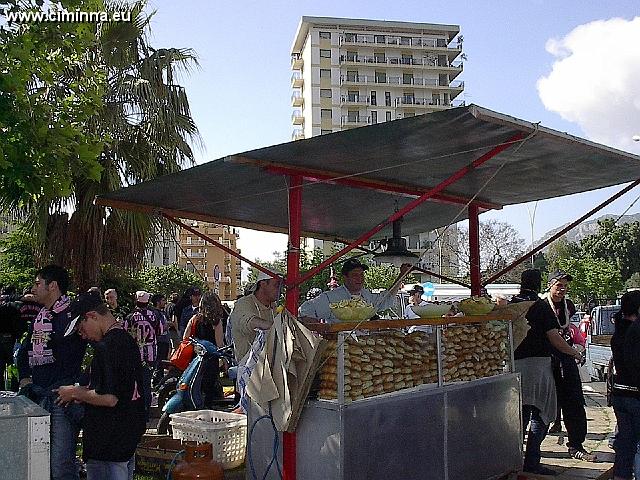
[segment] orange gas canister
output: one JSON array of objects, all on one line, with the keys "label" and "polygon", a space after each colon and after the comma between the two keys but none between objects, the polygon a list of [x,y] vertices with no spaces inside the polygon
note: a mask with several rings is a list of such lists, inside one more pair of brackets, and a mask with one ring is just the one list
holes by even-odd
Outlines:
[{"label": "orange gas canister", "polygon": [[194,442],[187,442],[185,445],[185,453],[184,460],[179,463],[174,469],[172,473],[174,480],[223,480],[224,476],[223,469],[221,465],[212,458],[212,445],[208,443],[198,445]]}]

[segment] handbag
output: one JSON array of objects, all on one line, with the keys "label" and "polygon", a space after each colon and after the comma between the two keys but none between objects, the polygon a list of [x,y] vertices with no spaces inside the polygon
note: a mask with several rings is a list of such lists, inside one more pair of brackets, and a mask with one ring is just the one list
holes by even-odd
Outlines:
[{"label": "handbag", "polygon": [[[192,360],[194,355],[194,348],[193,343],[188,337],[187,339],[183,339],[173,353],[170,359],[170,363],[182,371],[184,371]],[[191,328],[190,336],[193,336],[196,329],[197,322],[193,322]]]},{"label": "handbag", "polygon": [[184,371],[192,360],[194,355],[194,347],[192,341],[189,339],[183,339],[173,353],[170,359],[170,363],[180,370]]}]

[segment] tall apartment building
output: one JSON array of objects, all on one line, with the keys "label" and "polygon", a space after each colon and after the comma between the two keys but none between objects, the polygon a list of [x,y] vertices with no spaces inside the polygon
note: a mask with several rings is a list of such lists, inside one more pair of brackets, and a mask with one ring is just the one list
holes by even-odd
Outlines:
[{"label": "tall apartment building", "polygon": [[[453,278],[457,277],[459,272],[458,232],[456,225],[453,225],[447,229],[440,228],[433,231],[414,235],[407,236],[407,246],[409,250],[419,255],[422,259],[418,262],[417,266],[446,277]],[[419,275],[421,283],[427,282],[440,283],[445,282],[437,277],[427,274],[414,272],[414,275]]]},{"label": "tall apartment building", "polygon": [[292,47],[291,58],[292,69],[293,140],[422,114],[450,108],[463,90],[464,82],[454,80],[462,73],[462,43],[459,36],[460,26],[405,22],[348,19],[304,16],[301,21]]},{"label": "tall apartment building", "polygon": [[[241,261],[206,241],[186,230],[180,229],[179,237],[180,249],[178,256],[178,264],[182,267],[197,273],[203,277],[210,288],[218,294],[221,300],[233,300],[237,298],[241,282]],[[227,226],[216,224],[194,221],[188,221],[187,224],[196,230],[212,238],[227,247],[239,253],[236,243],[239,236],[237,229]]]},{"label": "tall apartment building", "polygon": [[[299,25],[291,51],[293,123],[292,140],[423,114],[446,109],[462,104],[454,100],[463,92],[465,82],[454,80],[463,72],[461,36],[459,26],[406,22],[367,20],[304,16]],[[307,239],[304,248],[321,248],[326,256],[332,253],[333,243]]]},{"label": "tall apartment building", "polygon": [[178,227],[172,225],[157,233],[153,241],[152,245],[147,248],[145,252],[145,265],[150,266],[161,266],[174,265],[178,263]]}]

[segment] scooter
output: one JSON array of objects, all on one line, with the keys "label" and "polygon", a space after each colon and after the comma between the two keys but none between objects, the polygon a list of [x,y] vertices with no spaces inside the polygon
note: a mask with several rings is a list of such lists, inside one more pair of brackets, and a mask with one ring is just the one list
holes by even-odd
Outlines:
[{"label": "scooter", "polygon": [[171,387],[170,383],[163,385],[159,395],[167,399],[162,408],[162,414],[157,425],[157,434],[166,434],[171,431],[170,422],[170,415],[178,412],[198,410],[206,408],[221,410],[232,409],[237,402],[236,398],[226,399],[223,395],[219,378],[211,378],[212,364],[222,358],[231,364],[234,360],[233,352],[231,345],[219,349],[211,342],[194,338],[189,338],[194,346],[194,357],[177,382],[173,391],[168,391]]}]

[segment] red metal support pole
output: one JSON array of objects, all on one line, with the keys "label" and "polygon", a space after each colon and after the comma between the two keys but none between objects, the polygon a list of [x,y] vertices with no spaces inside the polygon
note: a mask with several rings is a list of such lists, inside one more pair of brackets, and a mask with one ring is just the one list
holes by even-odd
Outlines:
[{"label": "red metal support pole", "polygon": [[468,209],[469,227],[470,266],[471,292],[472,297],[480,295],[481,287],[480,262],[479,224],[479,209],[477,205],[471,204]]},{"label": "red metal support pole", "polygon": [[[290,176],[289,192],[289,237],[287,259],[287,275],[286,308],[292,315],[297,315],[299,290],[300,246],[300,241],[302,222],[302,176]],[[283,432],[283,480],[296,480],[296,432]]]},{"label": "red metal support pole", "polygon": [[[430,198],[439,193],[447,187],[489,160],[510,147],[525,137],[524,132],[519,132],[506,141],[457,171],[449,177],[417,198],[413,200],[368,232],[359,237],[350,244],[301,276],[298,282],[302,283],[315,275],[345,254],[367,241],[386,226],[392,223],[406,214]],[[478,208],[476,205],[476,212]]]},{"label": "red metal support pole", "polygon": [[529,252],[522,256],[500,271],[492,276],[484,282],[484,286],[496,280],[516,266],[532,257],[536,253],[544,248],[589,217],[611,203],[615,200],[640,184],[640,179],[638,179],[627,186],[597,206],[570,224],[563,228],[561,230]]}]

